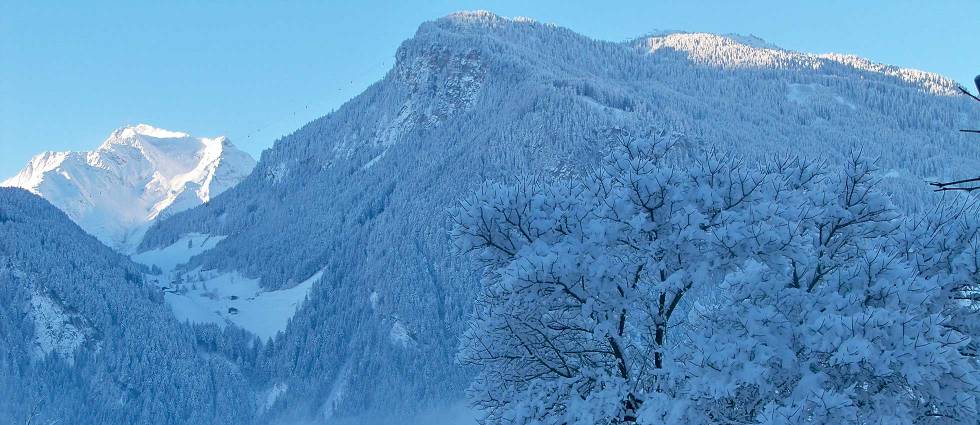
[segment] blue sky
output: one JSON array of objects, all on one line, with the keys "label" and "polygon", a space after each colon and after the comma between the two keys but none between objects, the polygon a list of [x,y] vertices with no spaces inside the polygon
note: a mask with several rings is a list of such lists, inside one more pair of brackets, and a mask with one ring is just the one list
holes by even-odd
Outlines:
[{"label": "blue sky", "polygon": [[19,2],[0,0],[0,179],[15,174],[33,154],[46,150],[88,150],[96,147],[114,128],[141,122],[203,136],[225,135],[256,157],[277,138],[334,109],[384,75],[400,42],[412,36],[419,23],[460,10],[486,9],[505,16],[523,16],[561,25],[595,38],[618,41],[662,29],[753,34],[785,48],[802,51],[852,53],[882,62],[937,72],[972,85],[973,76],[980,73],[980,1],[822,1],[818,2],[732,1],[657,1],[585,2],[559,1],[400,1],[310,1],[151,1],[107,2],[103,1]]}]

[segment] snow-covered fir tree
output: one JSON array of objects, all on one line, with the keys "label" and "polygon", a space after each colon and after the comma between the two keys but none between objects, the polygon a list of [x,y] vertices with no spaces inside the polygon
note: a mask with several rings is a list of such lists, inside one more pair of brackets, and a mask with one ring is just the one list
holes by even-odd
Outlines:
[{"label": "snow-covered fir tree", "polygon": [[75,223],[45,200],[22,189],[0,188],[0,424],[249,424],[254,420],[255,396],[246,378],[257,356],[258,341],[239,329],[179,323],[164,303],[160,291],[144,281],[145,270],[83,232]]}]

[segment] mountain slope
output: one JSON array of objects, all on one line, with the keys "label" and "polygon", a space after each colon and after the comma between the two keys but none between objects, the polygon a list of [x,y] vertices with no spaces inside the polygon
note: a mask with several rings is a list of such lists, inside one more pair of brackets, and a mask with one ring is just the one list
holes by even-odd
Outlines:
[{"label": "mountain slope", "polygon": [[168,131],[141,124],[116,130],[97,150],[89,152],[45,152],[34,157],[21,172],[0,184],[7,187],[19,187],[44,197],[64,211],[84,229],[109,245],[126,250],[138,244],[146,228],[154,220],[201,204],[237,183],[251,171],[255,162],[249,155],[237,149],[225,138],[195,138],[183,133]]},{"label": "mountain slope", "polygon": [[960,124],[980,119],[974,106],[955,96],[953,81],[932,74],[880,65],[849,56],[803,54],[775,48],[758,40],[702,34],[663,34],[622,43],[595,41],[563,28],[522,19],[507,19],[485,12],[459,13],[424,25],[398,49],[395,67],[380,81],[330,115],[314,121],[274,144],[245,181],[204,205],[160,221],[148,231],[139,250],[161,249],[189,234],[221,236],[222,240],[181,267],[188,272],[199,269],[241,273],[269,289],[290,288],[321,272],[305,303],[261,358],[271,401],[265,419],[339,418],[376,423],[399,423],[399,415],[459,400],[471,373],[455,363],[456,344],[471,307],[477,281],[470,264],[454,252],[447,238],[447,208],[483,182],[527,173],[545,177],[577,172],[594,163],[612,142],[602,135],[612,127],[641,132],[655,126],[686,132],[690,141],[735,150],[751,160],[782,152],[835,160],[854,150],[879,157],[890,187],[908,209],[928,202],[929,190],[921,178],[955,176],[980,166],[980,151],[973,140],[954,132]]},{"label": "mountain slope", "polygon": [[[247,362],[250,339],[240,334],[218,332],[216,327],[179,325],[162,301],[161,292],[143,282],[144,270],[85,233],[64,214],[43,199],[20,189],[0,188],[0,423],[60,423],[83,424],[129,423],[151,424],[250,423],[254,414],[254,397],[241,370]],[[222,351],[227,347],[238,347],[242,350]]]}]

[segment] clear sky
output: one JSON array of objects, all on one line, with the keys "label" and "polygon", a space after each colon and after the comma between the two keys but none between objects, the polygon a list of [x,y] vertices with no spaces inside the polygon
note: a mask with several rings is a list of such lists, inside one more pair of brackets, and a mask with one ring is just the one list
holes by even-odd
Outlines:
[{"label": "clear sky", "polygon": [[980,0],[944,1],[622,1],[582,2],[564,1],[221,1],[75,1],[41,2],[0,0],[0,180],[16,173],[32,155],[44,150],[91,150],[114,129],[129,124],[144,123],[201,136],[225,135],[256,157],[277,138],[332,110],[384,75],[401,41],[412,36],[419,23],[460,10],[486,9],[505,16],[525,16],[566,27],[595,38],[620,41],[661,29],[753,34],[785,48],[802,51],[852,53],[881,62],[942,73],[972,87],[972,77],[980,72]]}]

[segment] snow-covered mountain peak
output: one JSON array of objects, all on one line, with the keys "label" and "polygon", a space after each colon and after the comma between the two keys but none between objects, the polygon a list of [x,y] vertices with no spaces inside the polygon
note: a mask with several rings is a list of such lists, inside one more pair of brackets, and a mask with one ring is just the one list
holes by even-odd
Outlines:
[{"label": "snow-covered mountain peak", "polygon": [[486,35],[500,36],[506,34],[514,36],[513,32],[524,29],[547,28],[560,28],[555,25],[540,22],[531,18],[519,16],[513,17],[505,17],[486,10],[475,10],[473,11],[459,11],[433,21],[423,23],[417,32],[416,37],[436,34],[443,31],[455,32],[459,34],[471,33],[478,33]]},{"label": "snow-covered mountain peak", "polygon": [[256,162],[246,153],[239,150],[225,137],[197,138],[186,133],[167,130],[143,124],[121,128],[113,132],[96,150],[87,152],[45,152],[34,157],[22,171],[0,185],[23,188],[43,197],[64,211],[84,229],[110,245],[125,250],[138,243],[143,232],[157,218],[207,202],[213,196],[231,187],[251,172]]},{"label": "snow-covered mountain peak", "polygon": [[139,136],[144,136],[156,138],[186,138],[191,136],[187,133],[163,129],[146,124],[140,122],[140,124],[123,127],[114,131],[107,141],[130,139]]},{"label": "snow-covered mountain peak", "polygon": [[753,34],[746,35],[734,33],[720,34],[697,32],[678,30],[654,30],[637,39],[648,44],[650,39],[661,39],[667,44],[677,43],[680,40],[688,40],[693,39],[708,43],[733,43],[762,49],[785,50],[780,47],[761,38]]},{"label": "snow-covered mountain peak", "polygon": [[640,44],[648,53],[657,54],[669,50],[685,53],[693,61],[705,64],[727,67],[764,67],[793,65],[802,66],[811,66],[815,55],[806,55],[785,50],[754,36],[744,36],[735,34],[723,35],[708,33],[672,31],[656,33],[639,39]]},{"label": "snow-covered mountain peak", "polygon": [[112,168],[112,164],[103,164],[107,160],[118,165],[121,161],[133,165],[143,162],[149,162],[151,168],[141,168],[140,171],[151,170],[162,178],[181,186],[188,178],[192,178],[201,172],[201,168],[221,159],[227,152],[237,156],[236,149],[226,137],[204,138],[194,137],[186,133],[161,129],[145,124],[119,128],[111,134],[97,150],[88,154],[89,164],[103,168]]},{"label": "snow-covered mountain peak", "polygon": [[466,23],[473,22],[480,23],[495,22],[501,20],[507,19],[487,10],[473,10],[471,11],[460,11],[449,14],[444,19],[460,23]]},{"label": "snow-covered mountain peak", "polygon": [[932,94],[947,95],[956,95],[956,82],[940,75],[923,71],[881,64],[857,56],[832,53],[822,54],[804,53],[783,49],[755,36],[746,36],[734,34],[721,35],[709,33],[685,32],[664,32],[641,38],[636,44],[639,48],[652,55],[662,55],[679,54],[697,64],[726,69],[741,69],[748,68],[778,70],[787,70],[822,73],[831,73],[846,68],[851,70],[885,75],[906,83],[911,83]]},{"label": "snow-covered mountain peak", "polygon": [[455,12],[443,18],[443,20],[458,24],[474,24],[484,26],[493,26],[502,24],[515,22],[524,23],[535,23],[534,19],[523,17],[516,17],[510,18],[501,16],[486,10],[474,10],[472,11],[463,11]]},{"label": "snow-covered mountain peak", "polygon": [[782,48],[768,41],[753,34],[744,35],[733,33],[729,33],[722,36],[732,40],[751,47],[784,50]]}]

